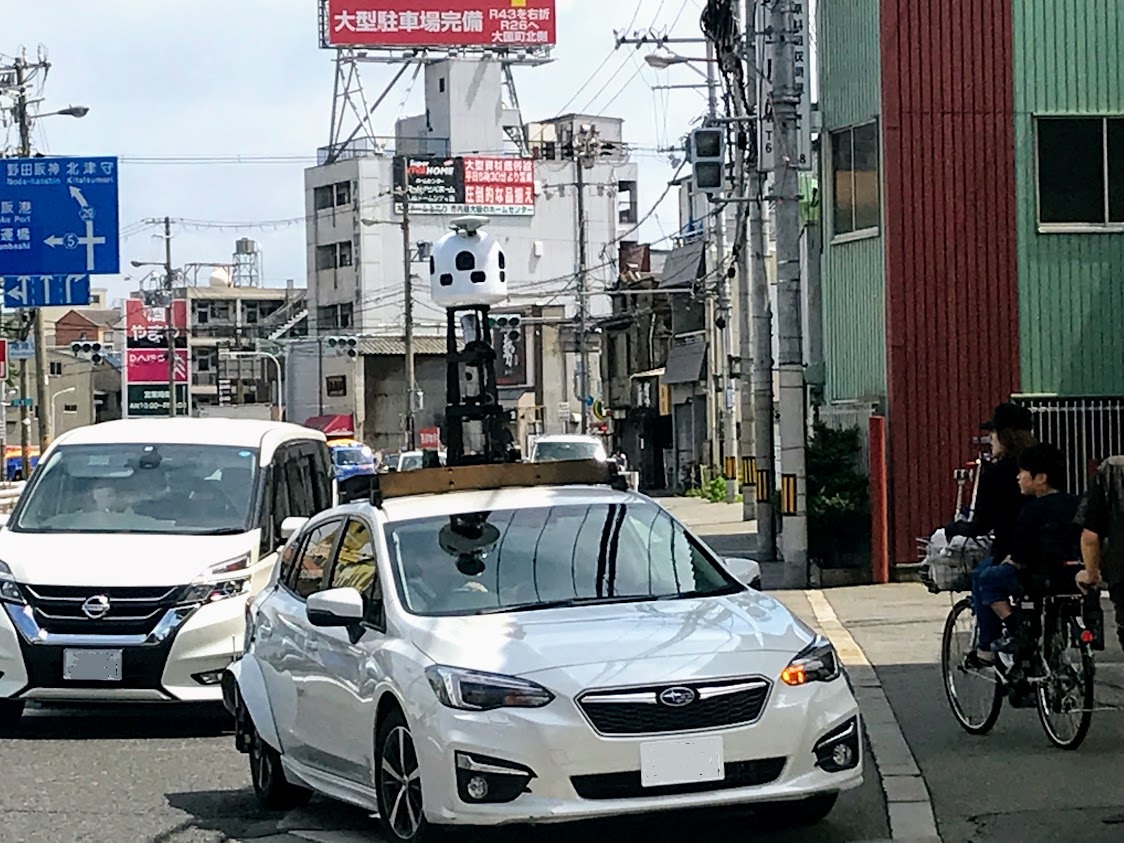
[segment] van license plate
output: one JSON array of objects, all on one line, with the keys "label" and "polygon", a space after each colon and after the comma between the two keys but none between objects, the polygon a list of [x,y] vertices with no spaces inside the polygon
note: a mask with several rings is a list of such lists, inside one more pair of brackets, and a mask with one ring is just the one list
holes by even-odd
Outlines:
[{"label": "van license plate", "polygon": [[111,682],[122,681],[122,650],[84,650],[64,649],[63,679],[70,681],[102,681]]}]

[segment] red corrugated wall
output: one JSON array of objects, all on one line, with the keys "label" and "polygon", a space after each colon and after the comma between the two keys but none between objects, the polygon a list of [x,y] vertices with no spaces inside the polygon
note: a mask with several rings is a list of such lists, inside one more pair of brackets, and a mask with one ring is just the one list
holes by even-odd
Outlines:
[{"label": "red corrugated wall", "polygon": [[973,455],[971,440],[992,407],[1015,391],[1019,381],[1011,0],[883,0],[881,17],[887,314],[888,448],[891,559],[895,562],[916,561],[915,539],[950,519],[955,497],[954,469]]}]

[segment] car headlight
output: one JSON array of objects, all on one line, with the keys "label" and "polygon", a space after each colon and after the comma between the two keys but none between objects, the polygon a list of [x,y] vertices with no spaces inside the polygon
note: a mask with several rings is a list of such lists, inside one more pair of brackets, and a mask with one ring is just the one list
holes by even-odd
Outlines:
[{"label": "car headlight", "polygon": [[816,636],[815,640],[795,657],[782,672],[780,678],[786,685],[799,686],[812,682],[829,682],[841,675],[841,669],[835,649],[829,640],[822,636]]},{"label": "car headlight", "polygon": [[248,570],[250,563],[250,554],[246,553],[239,557],[211,566],[200,579],[204,580],[190,584],[181,601],[185,603],[211,603],[237,596],[248,594],[250,590],[250,576],[229,577],[230,574]]},{"label": "car headlight", "polygon": [[26,602],[21,592],[9,567],[2,561],[0,561],[0,602],[16,604],[17,605],[26,605]]},{"label": "car headlight", "polygon": [[442,704],[451,708],[476,711],[485,711],[507,707],[539,708],[546,705],[554,699],[554,695],[538,684],[514,677],[436,665],[426,668],[426,676],[437,697]]}]

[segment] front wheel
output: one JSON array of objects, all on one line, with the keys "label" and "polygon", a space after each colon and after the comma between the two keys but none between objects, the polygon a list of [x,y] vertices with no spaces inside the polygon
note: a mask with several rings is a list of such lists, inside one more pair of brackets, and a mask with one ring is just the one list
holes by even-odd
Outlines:
[{"label": "front wheel", "polygon": [[1090,647],[1085,643],[1076,643],[1071,622],[1062,620],[1044,642],[1047,670],[1037,687],[1036,701],[1040,721],[1047,736],[1053,745],[1066,750],[1075,750],[1082,744],[1091,726],[1092,709],[1095,703],[1095,665]]},{"label": "front wheel", "polygon": [[978,632],[971,598],[964,598],[953,606],[946,620],[942,640],[942,671],[946,696],[955,717],[963,729],[971,734],[982,735],[990,731],[997,722],[1002,706],[1003,688],[995,667],[973,667],[967,659],[977,648]]},{"label": "front wheel", "polygon": [[393,709],[381,722],[377,730],[376,788],[380,823],[388,839],[402,843],[422,843],[433,840],[433,831],[424,814],[419,763],[411,732],[402,713]]},{"label": "front wheel", "polygon": [[11,700],[5,699],[0,701],[0,732],[9,732],[16,729],[22,716],[25,706],[25,702],[21,700]]}]

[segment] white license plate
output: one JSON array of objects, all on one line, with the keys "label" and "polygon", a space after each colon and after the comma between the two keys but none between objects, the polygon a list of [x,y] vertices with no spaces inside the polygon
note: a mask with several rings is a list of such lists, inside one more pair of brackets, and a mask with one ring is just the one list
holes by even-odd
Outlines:
[{"label": "white license plate", "polygon": [[720,781],[725,777],[723,740],[721,736],[714,736],[641,743],[640,747],[641,781],[643,787],[652,787]]},{"label": "white license plate", "polygon": [[68,649],[64,651],[63,670],[63,679],[71,681],[102,681],[111,682],[120,681],[122,677],[122,650],[80,650]]}]

